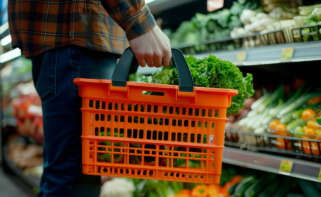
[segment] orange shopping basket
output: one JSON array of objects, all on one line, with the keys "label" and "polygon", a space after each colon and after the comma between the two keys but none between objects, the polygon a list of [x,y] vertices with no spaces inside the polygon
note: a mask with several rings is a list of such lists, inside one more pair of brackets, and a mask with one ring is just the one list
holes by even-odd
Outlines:
[{"label": "orange shopping basket", "polygon": [[230,105],[232,96],[237,94],[237,90],[194,87],[190,71],[181,52],[172,48],[173,62],[178,71],[179,81],[179,86],[173,85],[154,84],[133,82],[127,82],[129,70],[133,62],[137,64],[131,50],[127,49],[121,57],[111,80],[77,78],[74,82],[79,86],[79,93],[82,98],[82,158],[83,174],[99,175],[186,182],[219,183],[221,171],[223,146],[224,142],[224,132],[227,109]]}]

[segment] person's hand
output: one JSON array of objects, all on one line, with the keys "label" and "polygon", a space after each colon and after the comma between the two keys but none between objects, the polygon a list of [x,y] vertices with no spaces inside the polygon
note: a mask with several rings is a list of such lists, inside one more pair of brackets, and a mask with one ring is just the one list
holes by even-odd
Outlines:
[{"label": "person's hand", "polygon": [[139,65],[144,66],[147,64],[149,66],[154,66],[158,67],[164,65],[162,66],[168,67],[170,64],[172,56],[170,42],[168,38],[160,29],[157,25],[153,28],[153,29],[138,37],[129,41],[131,49],[135,55]]}]

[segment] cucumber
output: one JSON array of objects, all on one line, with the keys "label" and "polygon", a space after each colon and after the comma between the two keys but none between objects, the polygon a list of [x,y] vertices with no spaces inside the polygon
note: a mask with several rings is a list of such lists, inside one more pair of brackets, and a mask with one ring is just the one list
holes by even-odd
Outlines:
[{"label": "cucumber", "polygon": [[272,180],[276,177],[274,174],[268,174],[261,177],[260,178],[260,179],[248,188],[245,193],[245,197],[251,197],[258,196],[259,193],[264,189],[266,185],[270,184]]},{"label": "cucumber", "polygon": [[299,184],[302,190],[306,196],[311,197],[317,196],[321,196],[321,194],[314,185],[310,182],[303,180],[299,180]]},{"label": "cucumber", "polygon": [[275,182],[271,184],[271,185],[264,189],[262,193],[258,196],[261,197],[270,197],[274,195],[279,187],[280,182],[277,180],[275,180]]},{"label": "cucumber", "polygon": [[285,196],[287,197],[304,197],[304,195],[300,194],[292,193],[290,193]]},{"label": "cucumber", "polygon": [[236,188],[238,184],[237,184],[230,186],[228,190],[228,192],[230,195],[234,194]]},{"label": "cucumber", "polygon": [[249,177],[248,177],[242,180],[235,189],[235,197],[242,197],[247,189],[249,187],[257,181],[258,180],[251,176]]},{"label": "cucumber", "polygon": [[[284,197],[289,191],[292,187],[293,186],[292,184],[287,182],[283,180],[284,183],[287,183],[285,184],[283,184],[277,191],[274,195],[273,197]],[[287,180],[286,178],[285,180]]]}]

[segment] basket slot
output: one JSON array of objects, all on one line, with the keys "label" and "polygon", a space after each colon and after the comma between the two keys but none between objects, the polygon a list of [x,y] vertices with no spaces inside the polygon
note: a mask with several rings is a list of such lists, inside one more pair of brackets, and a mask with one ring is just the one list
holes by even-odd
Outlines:
[{"label": "basket slot", "polygon": [[130,143],[112,142],[99,142],[97,146],[97,162],[106,163],[110,163],[132,165],[153,166],[171,168],[192,168],[198,169],[213,168],[213,166],[208,166],[208,162],[214,161],[214,151],[209,151],[205,148],[194,148],[182,147],[168,146],[149,144]]},{"label": "basket slot", "polygon": [[164,92],[158,91],[150,91],[144,90],[140,93],[142,93],[142,95],[148,95],[159,96],[163,96],[166,94]]},{"label": "basket slot", "polygon": [[[190,119],[157,118],[156,117],[136,116],[110,115],[112,114],[95,114],[95,126],[96,124],[94,135],[97,136],[107,136],[122,137],[143,139],[152,140],[160,140],[173,141],[186,142],[206,144],[209,142],[210,135],[215,135],[215,125],[217,120],[210,121]],[[137,129],[130,129],[135,128]]]}]

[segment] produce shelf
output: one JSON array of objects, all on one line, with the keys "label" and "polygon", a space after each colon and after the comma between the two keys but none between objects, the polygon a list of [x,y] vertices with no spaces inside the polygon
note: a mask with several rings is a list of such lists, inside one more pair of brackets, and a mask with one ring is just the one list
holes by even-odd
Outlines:
[{"label": "produce shelf", "polygon": [[268,154],[246,151],[235,148],[225,147],[223,153],[223,162],[228,164],[235,165],[242,167],[254,169],[268,172],[290,176],[298,178],[317,182],[321,182],[321,164],[319,163],[285,157],[279,156],[273,156]]},{"label": "produce shelf", "polygon": [[282,136],[264,133],[259,133],[240,131],[227,130],[225,133],[225,145],[245,149],[252,151],[259,151],[287,155],[287,156],[313,159],[313,161],[321,161],[321,141],[314,139],[306,139],[286,136]]},{"label": "produce shelf", "polygon": [[298,62],[302,62],[321,61],[321,41],[314,41],[312,42],[307,42],[293,43],[265,46],[254,48],[243,49],[228,51],[209,52],[205,53],[198,54],[194,55],[199,58],[207,57],[208,55],[212,54],[222,59],[230,61],[235,64],[239,66],[253,66],[268,65],[290,63]]}]

